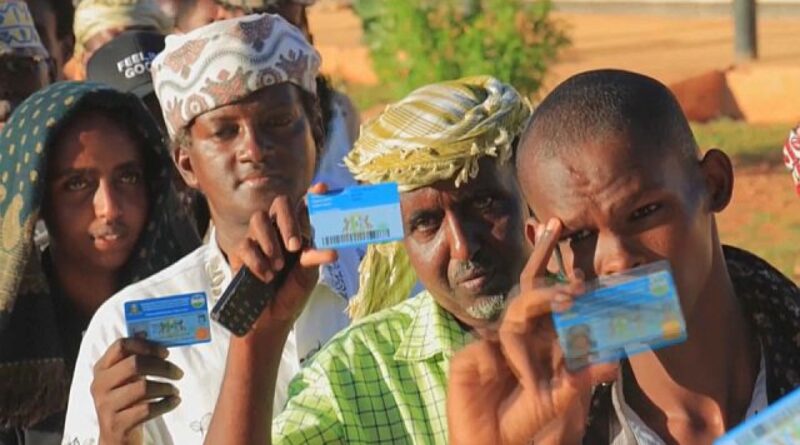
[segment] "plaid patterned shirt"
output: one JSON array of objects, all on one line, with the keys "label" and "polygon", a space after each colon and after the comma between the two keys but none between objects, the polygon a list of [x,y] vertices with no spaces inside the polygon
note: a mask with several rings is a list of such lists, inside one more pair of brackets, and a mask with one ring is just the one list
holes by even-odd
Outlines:
[{"label": "plaid patterned shirt", "polygon": [[472,335],[463,329],[451,315],[437,304],[426,290],[414,298],[366,318],[337,335],[320,351],[292,382],[289,389],[289,400],[285,409],[273,422],[273,444],[381,443],[447,443],[446,390],[450,356],[472,339]]}]

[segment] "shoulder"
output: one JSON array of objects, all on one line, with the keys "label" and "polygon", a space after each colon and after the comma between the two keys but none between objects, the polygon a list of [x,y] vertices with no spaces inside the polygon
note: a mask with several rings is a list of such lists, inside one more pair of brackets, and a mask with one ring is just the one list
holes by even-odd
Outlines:
[{"label": "shoulder", "polygon": [[332,338],[329,344],[323,350],[330,348],[344,348],[349,349],[354,347],[365,348],[373,347],[378,344],[386,345],[399,343],[403,337],[404,331],[410,324],[413,316],[420,303],[419,299],[414,298],[390,308],[385,309],[355,322],[349,327]]}]

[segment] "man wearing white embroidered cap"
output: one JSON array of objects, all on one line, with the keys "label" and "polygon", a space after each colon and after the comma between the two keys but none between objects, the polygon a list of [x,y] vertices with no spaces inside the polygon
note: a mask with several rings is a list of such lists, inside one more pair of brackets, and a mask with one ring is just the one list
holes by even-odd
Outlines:
[{"label": "man wearing white embroidered cap", "polygon": [[[299,369],[300,362],[347,324],[343,301],[326,286],[317,284],[318,265],[334,260],[336,253],[303,248],[300,240],[308,236],[309,226],[302,199],[314,173],[323,136],[315,80],[320,58],[300,32],[276,15],[254,15],[212,24],[184,35],[167,37],[165,50],[153,62],[154,84],[173,145],[173,157],[186,183],[202,192],[208,200],[214,226],[210,242],[163,271],[116,294],[98,310],[84,337],[73,380],[65,430],[66,443],[200,443],[204,440],[228,362],[252,353],[253,337],[274,336],[274,347],[281,352],[275,406],[283,406],[289,380]],[[126,337],[123,305],[126,301],[205,291],[212,307],[239,267],[245,265],[259,278],[268,282],[284,267],[285,255],[278,246],[279,236],[289,251],[300,252],[300,259],[251,333],[238,339],[213,322],[210,343],[169,350],[144,341]],[[287,317],[308,301],[306,308],[294,324]]]}]

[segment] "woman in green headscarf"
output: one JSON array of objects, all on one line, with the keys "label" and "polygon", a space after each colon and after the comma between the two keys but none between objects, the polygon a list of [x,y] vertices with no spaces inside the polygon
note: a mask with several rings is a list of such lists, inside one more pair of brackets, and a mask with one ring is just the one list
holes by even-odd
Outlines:
[{"label": "woman in green headscarf", "polygon": [[[176,261],[199,244],[199,239],[186,213],[180,210],[171,183],[171,161],[161,139],[157,125],[138,98],[95,83],[62,82],[40,91],[21,104],[0,134],[0,280],[0,443],[59,443],[72,368],[82,335],[93,313],[103,301],[128,284],[152,274]],[[39,219],[44,221],[49,233],[49,247],[35,245],[34,228]]]}]

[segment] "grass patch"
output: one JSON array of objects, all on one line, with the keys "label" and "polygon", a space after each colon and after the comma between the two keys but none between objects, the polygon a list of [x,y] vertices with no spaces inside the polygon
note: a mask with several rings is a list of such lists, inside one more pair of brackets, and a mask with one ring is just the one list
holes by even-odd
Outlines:
[{"label": "grass patch", "polygon": [[726,152],[739,165],[744,166],[765,163],[782,163],[781,149],[793,124],[779,124],[757,125],[725,119],[703,124],[692,124],[692,128],[698,143],[701,149],[719,148]]}]

